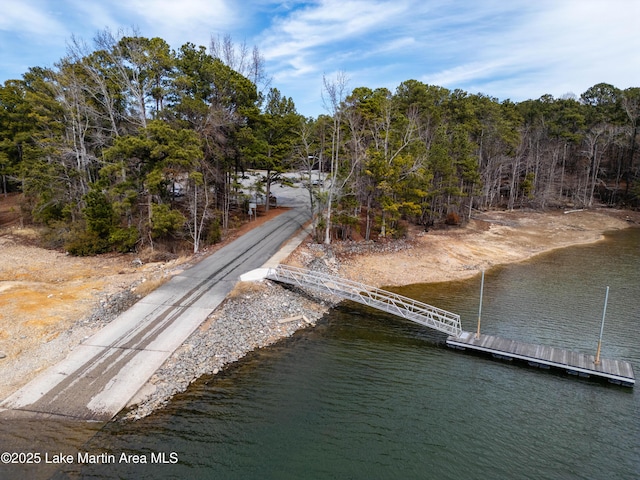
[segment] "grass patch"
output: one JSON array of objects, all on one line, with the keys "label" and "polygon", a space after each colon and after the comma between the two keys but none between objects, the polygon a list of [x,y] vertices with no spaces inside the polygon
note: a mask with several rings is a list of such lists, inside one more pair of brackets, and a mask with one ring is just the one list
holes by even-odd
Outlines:
[{"label": "grass patch", "polygon": [[169,277],[162,277],[142,282],[135,287],[135,293],[143,297],[155,290],[168,281]]},{"label": "grass patch", "polygon": [[239,282],[235,285],[234,289],[230,292],[227,298],[232,299],[262,292],[264,292],[267,288],[264,283],[260,282],[249,282]]}]

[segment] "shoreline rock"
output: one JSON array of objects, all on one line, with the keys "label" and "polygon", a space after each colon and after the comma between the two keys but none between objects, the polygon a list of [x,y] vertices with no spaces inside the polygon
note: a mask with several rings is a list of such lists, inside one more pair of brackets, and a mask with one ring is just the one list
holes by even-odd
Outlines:
[{"label": "shoreline rock", "polygon": [[340,299],[326,295],[308,294],[299,289],[291,289],[266,280],[258,283],[241,282],[220,307],[213,312],[208,318],[165,362],[129,403],[128,408],[119,414],[115,421],[134,421],[145,417],[167,404],[173,396],[186,390],[190,384],[205,375],[214,375],[236,362],[254,350],[268,346],[291,336],[301,329],[313,327]]}]

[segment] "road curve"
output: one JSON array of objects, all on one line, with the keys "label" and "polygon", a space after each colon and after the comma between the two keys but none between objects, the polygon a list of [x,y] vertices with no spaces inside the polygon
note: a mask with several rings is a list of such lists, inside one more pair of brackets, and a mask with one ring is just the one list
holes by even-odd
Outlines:
[{"label": "road curve", "polygon": [[282,244],[298,231],[309,219],[308,209],[296,208],[287,211],[249,232],[185,271],[139,301],[96,334],[77,346],[67,358],[44,372],[0,404],[0,418],[57,418],[108,421],[119,412],[163,363],[226,297],[242,274],[261,266],[278,251]]}]

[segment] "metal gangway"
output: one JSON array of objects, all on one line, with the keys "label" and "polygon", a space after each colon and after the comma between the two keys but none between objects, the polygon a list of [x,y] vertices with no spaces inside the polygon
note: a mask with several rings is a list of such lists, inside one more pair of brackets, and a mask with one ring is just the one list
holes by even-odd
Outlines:
[{"label": "metal gangway", "polygon": [[432,306],[407,297],[357,282],[316,271],[284,265],[279,265],[268,269],[266,278],[277,282],[289,284],[304,288],[310,288],[322,291],[378,309],[398,316],[422,325],[456,337],[460,336],[463,332],[459,315]]}]

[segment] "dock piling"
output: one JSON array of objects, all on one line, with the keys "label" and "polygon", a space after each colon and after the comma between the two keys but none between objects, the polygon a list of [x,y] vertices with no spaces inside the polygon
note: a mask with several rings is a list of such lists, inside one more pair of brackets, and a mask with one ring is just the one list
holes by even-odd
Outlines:
[{"label": "dock piling", "polygon": [[605,299],[602,318],[600,334],[595,358],[594,362],[595,366],[600,364],[600,356],[602,339],[607,306],[609,290],[609,286],[607,286],[606,289]]},{"label": "dock piling", "polygon": [[477,329],[476,338],[480,338],[481,317],[482,309],[483,296],[484,278],[484,270],[482,270],[481,283],[480,295],[479,306]]}]

